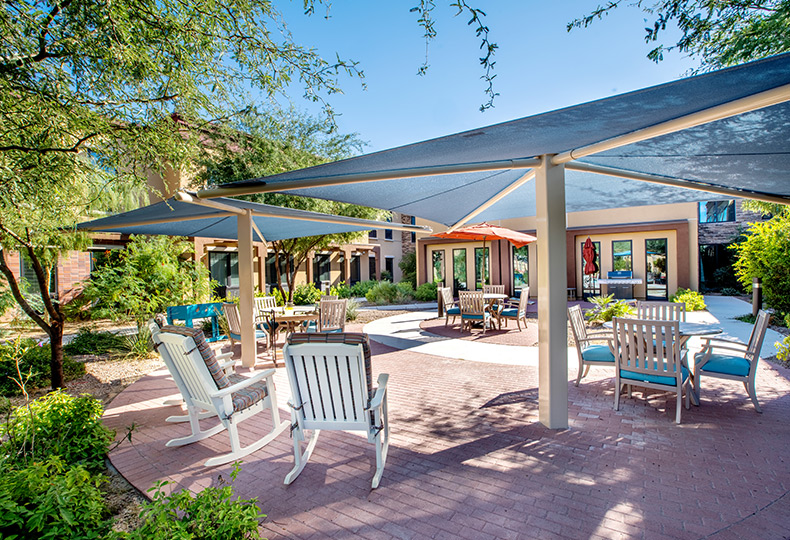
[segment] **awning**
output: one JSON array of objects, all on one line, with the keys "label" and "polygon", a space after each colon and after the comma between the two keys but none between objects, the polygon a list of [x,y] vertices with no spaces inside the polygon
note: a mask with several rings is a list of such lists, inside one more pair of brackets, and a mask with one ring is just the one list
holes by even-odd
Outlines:
[{"label": "awning", "polygon": [[[199,192],[199,197],[285,190],[291,193],[389,209],[452,225],[512,185],[514,191],[473,217],[472,222],[512,218],[535,215],[535,188],[530,175],[518,186],[517,182],[530,172],[530,160],[544,154],[557,154],[566,164],[566,211],[574,211],[705,200],[711,200],[711,194],[593,173],[586,169],[617,169],[627,174],[650,174],[687,187],[723,190],[725,194],[790,199],[790,54],[784,54],[751,63],[542,114],[315,167],[232,184]],[[368,178],[375,181],[351,183]],[[300,186],[319,186],[293,190]]]}]

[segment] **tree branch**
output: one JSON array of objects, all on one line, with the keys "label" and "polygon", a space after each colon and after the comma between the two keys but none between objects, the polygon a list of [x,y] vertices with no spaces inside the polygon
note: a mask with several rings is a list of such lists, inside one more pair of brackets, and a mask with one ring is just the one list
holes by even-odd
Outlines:
[{"label": "tree branch", "polygon": [[46,322],[29,304],[25,299],[20,289],[15,276],[7,264],[5,257],[5,250],[0,246],[0,271],[5,277],[14,298],[25,313],[32,319],[46,332],[48,336],[52,337],[51,327]]},{"label": "tree branch", "polygon": [[45,148],[28,147],[17,145],[0,146],[0,152],[11,151],[33,152],[38,154],[55,153],[79,153],[83,144],[87,141],[99,135],[98,133],[92,133],[78,140],[73,147],[69,148],[64,147],[62,148],[57,147]]}]

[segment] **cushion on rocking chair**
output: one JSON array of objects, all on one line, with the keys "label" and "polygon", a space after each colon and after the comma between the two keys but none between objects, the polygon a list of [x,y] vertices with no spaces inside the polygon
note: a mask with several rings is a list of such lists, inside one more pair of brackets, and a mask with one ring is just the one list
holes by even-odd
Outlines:
[{"label": "cushion on rocking chair", "polygon": [[292,333],[288,338],[288,344],[317,343],[340,343],[356,345],[361,344],[363,347],[364,361],[366,376],[366,384],[368,392],[368,399],[372,399],[374,394],[373,389],[371,367],[371,355],[369,338],[367,334],[361,333]]},{"label": "cushion on rocking chair", "polygon": [[162,332],[171,333],[189,337],[193,339],[199,352],[215,382],[218,389],[225,388],[231,384],[224,370],[217,361],[215,354],[206,341],[203,331],[199,328],[193,328],[181,326],[167,325],[161,329]]},{"label": "cushion on rocking chair", "polygon": [[[259,402],[268,396],[268,389],[265,381],[260,381],[231,394],[234,410],[236,412],[242,411]],[[247,378],[241,375],[236,374],[228,376],[228,379],[231,384],[235,384],[239,382],[243,382]]]}]

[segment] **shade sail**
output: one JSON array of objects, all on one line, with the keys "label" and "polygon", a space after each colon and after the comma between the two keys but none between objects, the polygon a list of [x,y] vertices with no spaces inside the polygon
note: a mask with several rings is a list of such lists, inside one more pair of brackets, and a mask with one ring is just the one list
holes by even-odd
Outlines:
[{"label": "shade sail", "polygon": [[443,232],[432,235],[432,236],[441,238],[485,241],[502,240],[507,240],[517,248],[522,247],[537,240],[535,236],[499,226],[482,223],[476,225],[460,228],[453,231]]},{"label": "shade sail", "polygon": [[[344,175],[378,173],[440,166],[523,159],[546,154],[556,154],[604,141],[745,99],[777,92],[783,96],[790,81],[790,54],[784,54],[751,63],[542,114],[328,164],[224,186],[245,189],[261,187],[271,191],[292,181],[310,179],[335,179]],[[578,162],[668,177],[686,182],[786,197],[790,202],[790,105],[781,98],[773,105],[580,158]],[[379,207],[425,218],[451,225],[525,174],[524,168],[453,174],[429,175],[364,183],[333,185],[288,191],[297,194]],[[711,194],[568,169],[566,173],[566,210],[573,211],[708,200]],[[534,182],[528,182],[475,218],[475,222],[535,215]],[[199,196],[212,196],[209,189]]]},{"label": "shade sail", "polygon": [[[79,224],[77,228],[83,230],[136,234],[203,237],[234,240],[238,238],[236,215],[219,209],[169,199],[165,201],[113,216]],[[368,230],[388,225],[377,221],[351,218],[341,218],[348,223],[331,223],[337,216],[230,199],[221,198],[214,201],[237,209],[250,209],[253,213],[253,221],[267,242],[298,237]],[[413,227],[418,231],[422,227]]]}]

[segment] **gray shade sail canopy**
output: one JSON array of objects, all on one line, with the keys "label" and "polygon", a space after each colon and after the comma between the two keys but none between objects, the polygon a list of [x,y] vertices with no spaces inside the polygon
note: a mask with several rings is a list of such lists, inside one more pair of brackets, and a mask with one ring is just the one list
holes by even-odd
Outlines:
[{"label": "gray shade sail canopy", "polygon": [[[588,164],[666,177],[690,186],[732,189],[745,194],[771,195],[790,200],[790,108],[790,53],[742,65],[516,120],[328,164],[223,186],[223,191],[203,190],[197,194],[202,198],[242,191],[250,192],[288,190],[289,193],[373,206],[431,219],[449,226],[529,172],[526,167],[508,168],[500,162],[523,160],[546,154],[560,154],[710,110],[766,94],[781,95],[767,106],[599,152],[572,158],[580,165]],[[571,169],[566,170],[566,211],[571,211],[710,200],[711,194]],[[535,215],[535,182],[528,181],[475,217],[475,222]],[[390,172],[396,177],[399,171],[410,171],[411,177],[293,189],[301,181],[333,181],[349,175],[373,175]],[[498,162],[498,170],[419,175],[419,169]]]},{"label": "gray shade sail canopy", "polygon": [[[184,202],[172,198],[165,201],[105,218],[79,224],[77,228],[81,230],[130,234],[162,235],[212,238],[238,240],[238,232],[236,214],[225,210]],[[221,198],[213,202],[240,210],[251,210],[253,223],[264,237],[256,240],[274,241],[299,237],[369,230],[393,225],[377,221],[334,216],[325,214],[231,199]],[[416,231],[425,230],[420,227],[412,227]],[[340,219],[345,223],[335,223]]]}]

